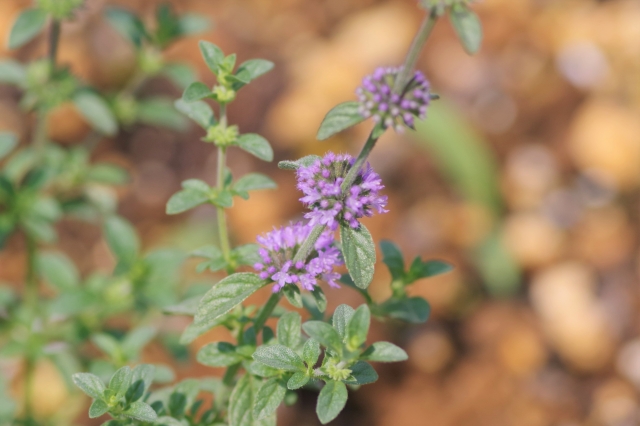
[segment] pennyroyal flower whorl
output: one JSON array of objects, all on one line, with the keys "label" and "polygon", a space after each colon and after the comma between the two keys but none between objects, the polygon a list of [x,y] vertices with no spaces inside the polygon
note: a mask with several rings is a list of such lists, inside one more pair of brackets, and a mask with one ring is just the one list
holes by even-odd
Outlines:
[{"label": "pennyroyal flower whorl", "polygon": [[424,75],[420,71],[416,71],[402,93],[393,93],[393,86],[401,68],[387,68],[379,67],[370,75],[364,78],[360,87],[356,91],[360,104],[360,113],[366,118],[372,117],[374,121],[381,123],[385,128],[394,127],[397,132],[403,131],[403,124],[411,128],[414,128],[414,116],[422,119],[426,118],[427,108],[431,99],[430,84]]},{"label": "pennyroyal flower whorl", "polygon": [[274,281],[273,292],[279,292],[286,284],[295,284],[311,292],[317,284],[318,279],[324,280],[332,287],[339,287],[336,281],[340,278],[340,274],[334,271],[334,267],[343,264],[340,252],[335,243],[333,233],[329,231],[324,231],[314,245],[314,250],[306,260],[294,263],[293,259],[298,250],[312,230],[312,225],[299,223],[275,229],[272,231],[257,237],[258,243],[262,246],[258,252],[263,262],[255,264],[254,268],[262,279],[270,279]]},{"label": "pennyroyal flower whorl", "polygon": [[320,224],[328,226],[332,230],[336,230],[340,222],[346,223],[353,228],[359,228],[358,219],[365,216],[372,216],[374,212],[384,213],[388,197],[379,194],[380,190],[384,188],[380,176],[374,172],[369,163],[365,164],[358,174],[353,184],[343,196],[341,186],[348,172],[355,160],[348,154],[336,154],[329,152],[321,159],[306,167],[300,167],[297,171],[297,186],[305,195],[299,200],[312,211],[306,213],[305,218],[310,219],[310,225]]}]

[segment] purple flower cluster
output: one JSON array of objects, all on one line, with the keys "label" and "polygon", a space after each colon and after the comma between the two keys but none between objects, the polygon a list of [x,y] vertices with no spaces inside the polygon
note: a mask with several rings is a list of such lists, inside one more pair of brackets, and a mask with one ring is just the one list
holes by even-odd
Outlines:
[{"label": "purple flower cluster", "polygon": [[343,264],[339,250],[335,245],[333,233],[329,231],[323,232],[315,244],[315,249],[306,260],[293,263],[293,259],[296,253],[313,229],[311,224],[295,223],[272,231],[258,237],[257,241],[263,246],[258,250],[263,262],[254,265],[254,269],[258,272],[261,279],[270,279],[274,281],[273,292],[279,292],[286,284],[296,284],[309,291],[313,290],[319,277],[333,287],[340,287],[335,281],[340,278],[340,274],[333,271],[334,267]]},{"label": "purple flower cluster", "polygon": [[354,158],[347,154],[336,154],[329,152],[323,158],[319,159],[309,166],[301,167],[297,170],[297,186],[305,195],[300,199],[311,211],[306,214],[305,218],[310,219],[310,225],[320,224],[328,226],[330,230],[335,230],[340,222],[348,223],[352,228],[359,228],[358,219],[364,216],[372,216],[375,209],[379,213],[384,213],[388,197],[379,194],[380,190],[384,188],[380,176],[373,171],[369,163],[361,169],[349,190],[343,195],[341,188],[343,181],[354,162]]},{"label": "purple flower cluster", "polygon": [[374,121],[381,123],[385,128],[392,127],[399,132],[403,131],[403,123],[411,128],[414,128],[414,117],[425,119],[428,106],[431,100],[430,85],[425,76],[419,71],[415,71],[413,78],[408,82],[402,93],[393,93],[393,86],[401,68],[387,68],[379,67],[370,75],[364,78],[361,86],[356,91],[360,104],[360,113],[366,118],[373,117]]}]

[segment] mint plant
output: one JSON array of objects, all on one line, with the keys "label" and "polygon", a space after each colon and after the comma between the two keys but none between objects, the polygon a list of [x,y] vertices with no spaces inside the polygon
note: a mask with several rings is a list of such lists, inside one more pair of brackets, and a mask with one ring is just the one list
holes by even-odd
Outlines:
[{"label": "mint plant", "polygon": [[[161,51],[177,37],[204,29],[205,22],[191,15],[178,17],[165,5],[158,9],[155,26],[149,29],[134,15],[122,9],[109,9],[106,16],[137,50],[138,66],[130,82],[118,92],[99,94],[56,63],[55,54],[61,22],[72,15],[78,0],[41,1],[18,17],[9,41],[14,48],[34,38],[45,26],[49,27],[49,59],[26,66],[10,61],[0,62],[0,80],[24,89],[23,105],[39,117],[32,145],[16,150],[16,137],[4,133],[0,138],[0,153],[8,158],[0,176],[0,224],[4,240],[18,233],[26,240],[29,258],[25,294],[1,293],[5,347],[0,355],[21,354],[26,362],[24,408],[14,424],[48,424],[34,415],[31,392],[34,362],[52,354],[47,345],[63,341],[67,370],[76,386],[92,399],[88,417],[110,416],[103,425],[197,425],[260,426],[275,425],[278,406],[295,403],[299,388],[318,390],[316,412],[323,425],[335,419],[346,405],[350,390],[379,379],[372,362],[398,362],[408,359],[404,350],[390,342],[368,342],[371,320],[424,323],[430,314],[427,300],[409,296],[406,288],[417,281],[449,271],[452,267],[443,261],[415,259],[407,266],[399,247],[387,240],[379,244],[391,276],[391,298],[377,302],[368,292],[376,263],[376,247],[362,219],[387,212],[383,181],[366,160],[380,137],[389,129],[400,131],[427,117],[429,103],[436,99],[424,74],[414,69],[418,56],[438,18],[448,14],[467,52],[476,51],[482,38],[479,22],[464,0],[422,0],[428,12],[402,66],[377,68],[356,91],[357,101],[343,103],[328,112],[317,134],[321,141],[370,118],[374,127],[358,156],[331,153],[278,163],[280,168],[293,171],[306,213],[303,221],[283,225],[257,238],[256,243],[233,247],[224,211],[233,205],[235,196],[247,199],[252,191],[274,189],[274,180],[254,172],[235,178],[226,163],[228,149],[240,149],[262,160],[271,162],[275,156],[268,140],[228,122],[227,111],[241,89],[274,68],[271,61],[252,58],[237,65],[237,57],[204,40],[199,45],[204,62],[217,79],[213,87],[190,79],[185,67],[163,62]],[[137,93],[144,80],[165,74],[186,89],[174,107],[204,129],[203,142],[215,145],[218,160],[215,186],[196,179],[187,179],[167,203],[166,214],[179,214],[206,203],[216,207],[218,244],[205,246],[190,254],[202,260],[196,270],[226,275],[204,293],[194,285],[179,300],[176,285],[183,256],[171,249],[144,254],[131,224],[115,214],[116,200],[102,185],[123,183],[125,174],[117,167],[90,163],[90,142],[83,148],[62,149],[46,137],[46,115],[62,102],[73,102],[98,133],[109,134],[134,123],[167,124],[181,122],[165,101],[140,99]],[[183,332],[179,342],[187,345],[216,326],[228,329],[234,340],[208,343],[198,350],[197,359],[202,365],[226,369],[223,376],[190,378],[173,384],[172,372],[162,365],[136,364],[144,346],[158,334],[150,321],[160,308],[167,314],[193,316],[193,321]],[[99,223],[117,263],[112,275],[97,273],[82,277],[69,259],[59,252],[41,249],[55,241],[55,222],[65,215]],[[364,303],[356,308],[342,304],[329,314],[322,282],[330,287],[349,286],[363,296]],[[137,327],[116,332],[108,327],[109,318],[129,313]],[[262,306],[245,305],[246,298],[265,287],[272,293]],[[54,290],[54,299],[43,299],[38,288],[40,275]],[[84,350],[89,342],[104,353],[103,359],[93,360]],[[12,304],[22,296],[24,304]],[[293,310],[280,303],[286,299]],[[344,264],[348,274],[338,272]]]}]

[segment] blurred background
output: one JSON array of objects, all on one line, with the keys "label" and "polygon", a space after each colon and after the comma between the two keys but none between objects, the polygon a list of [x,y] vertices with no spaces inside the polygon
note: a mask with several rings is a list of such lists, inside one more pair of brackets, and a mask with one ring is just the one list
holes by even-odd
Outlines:
[{"label": "blurred background", "polygon": [[[386,133],[370,159],[386,185],[390,213],[365,220],[375,239],[394,240],[409,257],[440,258],[456,265],[454,272],[417,283],[410,290],[430,301],[433,313],[428,323],[420,326],[375,325],[374,336],[401,344],[411,356],[407,363],[380,366],[381,380],[354,393],[335,425],[525,426],[640,425],[639,231],[640,223],[640,2],[633,0],[485,0],[474,7],[482,19],[486,35],[479,55],[465,55],[448,21],[439,21],[418,64],[442,99],[432,104],[427,121],[414,133]],[[423,15],[413,0],[173,0],[176,12],[197,12],[216,23],[208,33],[178,41],[167,50],[168,59],[185,61],[197,68],[200,80],[210,85],[215,81],[200,58],[197,40],[208,39],[243,60],[259,56],[276,62],[276,69],[242,91],[228,113],[243,133],[259,132],[273,143],[277,161],[328,151],[357,153],[371,128],[368,122],[320,144],[314,136],[325,113],[337,103],[353,99],[361,78],[377,66],[400,64]],[[146,247],[174,245],[189,249],[214,241],[215,210],[204,207],[174,218],[165,215],[165,204],[184,178],[199,178],[213,184],[216,160],[213,146],[199,142],[204,133],[193,126],[183,133],[136,124],[117,137],[100,140],[94,158],[124,165],[132,174],[131,184],[120,190],[121,213],[136,224]],[[105,5],[120,5],[151,19],[159,0],[88,0],[73,22],[64,25],[58,59],[83,79],[105,90],[118,88],[131,76],[134,54],[130,45],[102,17]],[[256,235],[303,215],[292,174],[233,149],[228,162],[235,175],[257,170],[276,179],[279,189],[254,193],[249,201],[238,200],[229,215],[234,243],[253,242]],[[114,265],[99,231],[90,225],[62,222],[59,246],[74,258],[83,272]],[[18,51],[6,51],[6,35],[17,14],[32,3],[24,0],[1,0],[0,5],[0,55],[26,61],[44,55],[45,41],[37,40]],[[56,370],[45,365],[38,369],[38,411],[52,413],[71,396]],[[50,121],[50,138],[65,145],[86,137],[90,128],[72,107],[61,106]],[[20,111],[18,90],[0,85],[0,128],[27,136],[33,119]],[[24,266],[24,247],[12,240],[0,256],[0,279],[21,283]],[[280,410],[280,425],[315,425],[315,395],[303,395],[296,405]],[[193,353],[177,365],[179,377],[212,374],[212,369],[196,365]],[[330,311],[340,303],[361,304],[358,294],[347,288],[328,292]],[[180,92],[160,77],[145,84],[141,92],[179,97]],[[370,290],[380,300],[389,295],[389,274],[380,267]],[[162,327],[180,331],[189,323],[187,318],[163,319]],[[170,360],[160,347],[150,346],[144,360]],[[193,351],[214,338],[206,334],[192,345]],[[193,280],[199,279],[190,263],[184,271]],[[84,411],[77,416],[77,424],[90,424]]]}]

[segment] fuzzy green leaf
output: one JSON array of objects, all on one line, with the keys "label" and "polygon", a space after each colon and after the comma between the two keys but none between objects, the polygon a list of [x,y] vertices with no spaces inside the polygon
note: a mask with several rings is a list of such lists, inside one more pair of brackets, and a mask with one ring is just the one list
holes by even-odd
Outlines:
[{"label": "fuzzy green leaf", "polygon": [[253,414],[253,409],[256,399],[256,395],[259,389],[260,381],[250,374],[246,374],[238,380],[231,394],[229,401],[229,407],[228,414],[229,426],[276,426],[275,414],[263,419],[256,419]]},{"label": "fuzzy green leaf", "polygon": [[259,173],[250,173],[240,178],[234,183],[232,188],[233,192],[239,195],[244,199],[248,199],[248,191],[254,190],[271,189],[277,188],[276,183],[268,177]]},{"label": "fuzzy green leaf", "polygon": [[453,266],[445,262],[438,260],[432,260],[424,262],[418,257],[414,259],[414,260],[404,278],[405,284],[410,284],[419,279],[433,277],[453,270]]},{"label": "fuzzy green leaf", "polygon": [[376,342],[369,347],[360,357],[362,360],[382,362],[397,362],[407,360],[409,355],[401,348],[389,342]]},{"label": "fuzzy green leaf", "polygon": [[299,389],[305,385],[309,382],[310,378],[306,373],[302,372],[295,372],[290,378],[287,383],[287,388],[291,390]]},{"label": "fuzzy green leaf", "polygon": [[313,339],[308,339],[305,343],[303,347],[303,351],[302,353],[304,361],[308,364],[309,367],[313,367],[317,362],[321,353],[321,349],[319,343]]},{"label": "fuzzy green leaf", "polygon": [[277,326],[277,339],[280,344],[293,349],[297,347],[300,341],[301,333],[301,316],[296,312],[288,312],[280,317]]},{"label": "fuzzy green leaf", "polygon": [[212,367],[227,367],[238,363],[246,359],[235,351],[235,346],[227,342],[214,342],[216,343],[211,343],[204,346],[198,351],[197,359],[201,364]]},{"label": "fuzzy green leaf", "polygon": [[157,414],[150,405],[144,402],[140,401],[136,401],[131,404],[127,410],[123,411],[123,414],[128,417],[145,422],[154,422],[157,418]]},{"label": "fuzzy green leaf", "polygon": [[191,102],[201,100],[211,95],[211,90],[208,86],[203,83],[197,81],[190,84],[185,90],[182,96],[182,99],[187,102]]},{"label": "fuzzy green leaf", "polygon": [[83,392],[89,396],[94,399],[103,399],[103,394],[106,388],[104,384],[100,378],[90,373],[77,373],[72,375],[72,379],[75,385],[80,388]]},{"label": "fuzzy green leaf", "polygon": [[27,9],[20,13],[16,20],[12,25],[8,40],[8,45],[9,49],[15,49],[20,47],[33,39],[36,35],[42,31],[46,22],[47,17],[47,13],[40,9]]},{"label": "fuzzy green leaf", "polygon": [[336,134],[357,124],[365,120],[365,119],[359,111],[360,103],[351,101],[353,102],[346,102],[338,105],[329,111],[323,120],[316,136],[318,140],[325,140]]},{"label": "fuzzy green leaf", "polygon": [[400,279],[404,276],[404,259],[402,254],[400,250],[397,245],[390,241],[384,240],[380,242],[380,247],[383,254],[383,261],[387,266],[392,276],[392,280]]},{"label": "fuzzy green leaf", "polygon": [[413,323],[422,323],[426,322],[430,313],[430,306],[427,301],[420,297],[412,297],[414,298],[402,299],[390,299],[380,305],[380,312],[391,318]]},{"label": "fuzzy green leaf", "polygon": [[273,152],[272,148],[267,140],[258,134],[244,134],[237,139],[236,144],[240,148],[262,160],[271,162],[273,159]]},{"label": "fuzzy green leaf", "polygon": [[344,383],[336,381],[330,381],[322,388],[317,401],[316,412],[321,423],[325,424],[335,419],[345,406],[348,396],[346,385]]},{"label": "fuzzy green leaf", "polygon": [[233,86],[234,90],[239,90],[239,89],[253,80],[265,74],[273,69],[274,65],[271,61],[260,59],[252,59],[243,63],[239,66],[235,76],[239,81]]},{"label": "fuzzy green leaf", "polygon": [[324,346],[339,353],[342,353],[342,339],[336,330],[330,325],[321,321],[309,321],[301,325],[306,334]]},{"label": "fuzzy green leaf", "polygon": [[229,311],[259,289],[266,283],[255,274],[251,273],[236,273],[225,278],[218,283],[204,295],[198,307],[194,321],[194,327],[205,328],[209,325],[213,326],[216,325],[216,319]]},{"label": "fuzzy green leaf", "polygon": [[302,360],[294,351],[287,347],[276,343],[276,345],[260,346],[252,356],[255,360],[273,368],[276,368],[282,370],[295,372],[296,371],[305,371],[306,368]]},{"label": "fuzzy green leaf", "polygon": [[370,311],[367,305],[361,305],[355,312],[349,321],[346,328],[346,339],[347,347],[351,350],[357,350],[366,340],[370,323]]},{"label": "fuzzy green leaf", "polygon": [[255,396],[253,411],[253,417],[256,419],[262,419],[270,416],[274,414],[276,410],[283,400],[285,396],[287,388],[281,379],[276,378],[269,379],[260,387]]},{"label": "fuzzy green leaf", "polygon": [[366,362],[362,361],[358,361],[356,364],[351,367],[351,377],[346,380],[347,384],[358,385],[363,385],[373,383],[378,380],[378,374],[372,366]]},{"label": "fuzzy green leaf", "polygon": [[199,46],[202,56],[209,69],[215,74],[217,74],[225,58],[224,54],[220,48],[214,44],[206,41],[200,41]]},{"label": "fuzzy green leaf", "polygon": [[200,126],[206,130],[210,127],[216,124],[215,117],[213,111],[209,105],[203,101],[187,102],[179,98],[174,104],[177,110],[181,112],[197,123]]},{"label": "fuzzy green leaf", "polygon": [[337,306],[334,312],[332,320],[333,327],[337,331],[341,338],[345,338],[347,330],[347,326],[353,315],[355,311],[351,306],[344,304]]},{"label": "fuzzy green leaf", "polygon": [[371,235],[365,226],[361,224],[358,229],[354,229],[347,225],[340,225],[340,232],[343,248],[343,253],[348,271],[356,286],[363,289],[368,287],[373,278],[374,270],[376,259],[375,246]]},{"label": "fuzzy green leaf", "polygon": [[109,407],[105,401],[99,399],[95,399],[97,400],[94,400],[89,409],[89,418],[96,418],[101,416],[107,412],[108,412],[109,408]]},{"label": "fuzzy green leaf", "polygon": [[177,214],[184,212],[202,204],[210,200],[211,196],[211,189],[208,184],[200,180],[194,179],[189,179],[182,183],[183,190],[180,191],[174,194],[169,200],[166,207],[166,213],[170,215]]},{"label": "fuzzy green leaf", "polygon": [[301,167],[307,167],[315,163],[316,161],[321,159],[321,157],[314,155],[310,155],[301,158],[297,160],[285,160],[278,163],[278,168],[285,170],[296,170]]},{"label": "fuzzy green leaf", "polygon": [[117,399],[120,399],[124,397],[128,389],[131,384],[132,376],[132,372],[129,366],[124,366],[115,372],[111,378],[109,382],[108,389],[114,391]]}]

